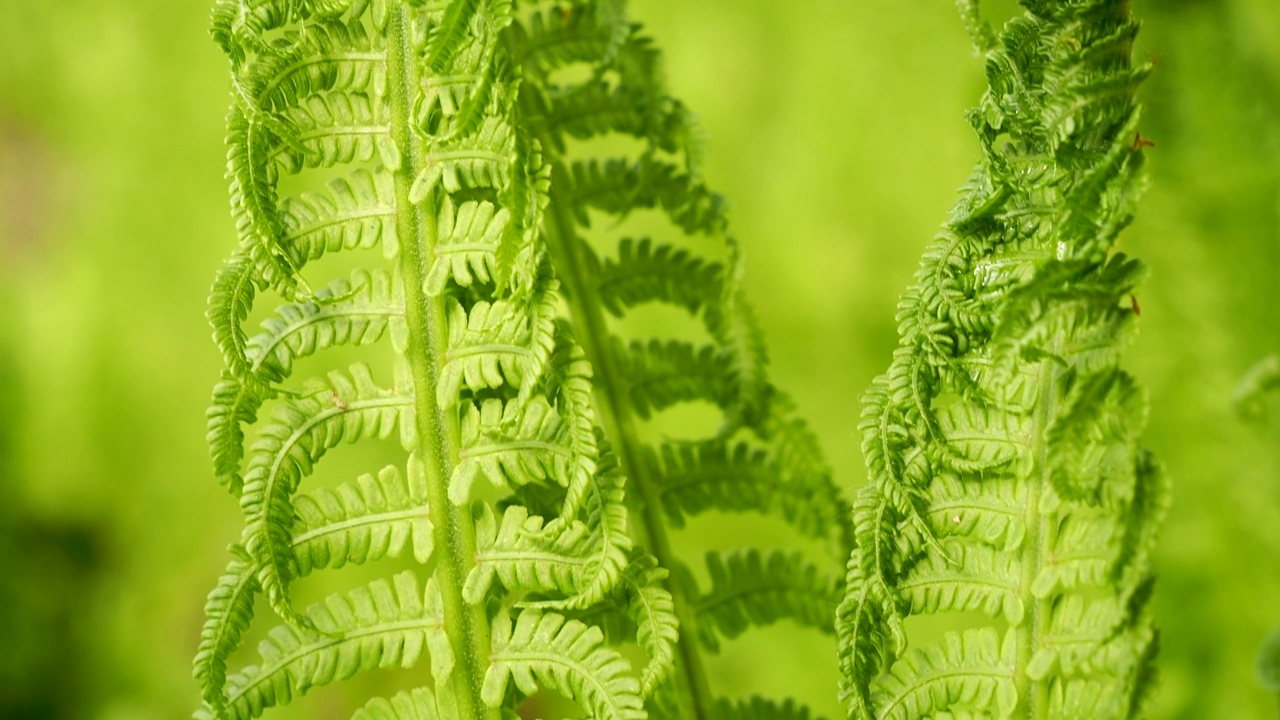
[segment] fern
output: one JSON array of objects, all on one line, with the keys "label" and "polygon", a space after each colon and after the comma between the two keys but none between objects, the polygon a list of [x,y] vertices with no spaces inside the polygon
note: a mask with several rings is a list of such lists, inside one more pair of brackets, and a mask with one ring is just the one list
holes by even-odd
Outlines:
[{"label": "fern", "polygon": [[[723,202],[699,179],[692,116],[664,90],[657,54],[614,0],[559,4],[494,0],[217,0],[212,34],[231,62],[232,102],[228,117],[228,180],[239,246],[215,278],[208,314],[225,367],[208,414],[208,438],[216,474],[244,511],[244,531],[208,602],[195,665],[206,719],[254,718],[320,687],[380,668],[424,666],[420,686],[364,704],[354,718],[511,718],[524,698],[541,688],[563,694],[599,720],[730,717],[738,706],[709,694],[701,653],[753,625],[790,617],[831,632],[836,563],[850,548],[847,514],[810,433],[765,374],[763,345],[739,284],[741,254],[727,235]],[[703,593],[673,551],[668,531],[709,509],[772,515],[833,548],[823,564],[754,550],[709,560],[713,586]],[[706,236],[726,250],[719,263],[651,240],[620,240],[616,257],[599,260],[585,237],[593,213],[623,217],[640,208],[665,212],[678,236]],[[651,301],[683,308],[707,329],[702,345],[669,339],[623,344],[604,319]],[[417,568],[300,610],[292,599],[294,582],[312,574],[411,554]],[[701,400],[720,408],[722,427],[698,441],[646,445],[637,427],[673,405]],[[400,442],[399,458],[374,473],[309,488],[334,447],[394,438]],[[611,134],[627,134],[644,144],[639,158],[570,161],[571,142]],[[279,622],[260,646],[261,662],[235,668],[242,644],[253,632],[260,599]],[[808,717],[798,705],[756,699],[740,705],[752,717]],[[358,268],[338,279],[320,280],[317,260],[347,255]],[[246,327],[260,298],[273,295],[284,301],[255,334]],[[557,70],[585,65],[589,80],[559,85]],[[337,369],[332,356],[340,346],[361,361]]]},{"label": "fern", "polygon": [[[1141,184],[1142,148],[1134,90],[1150,70],[1129,62],[1137,26],[1123,0],[1020,1],[1026,12],[1010,21],[998,37],[978,17],[975,1],[958,3],[985,61],[989,90],[970,116],[984,153],[941,237],[927,250],[915,282],[898,305],[900,344],[887,373],[876,379],[864,399],[861,430],[871,481],[854,503],[857,548],[848,565],[848,588],[838,614],[846,707],[851,718],[902,719],[937,717],[1139,718],[1150,686],[1156,641],[1150,612],[1150,548],[1166,502],[1167,488],[1155,463],[1136,441],[1145,417],[1145,398],[1117,363],[1137,319],[1129,298],[1144,269],[1111,247],[1129,219]],[[989,619],[982,626],[906,652],[906,617],[939,613],[977,613]]]},{"label": "fern", "polygon": [[[808,429],[795,417],[787,397],[767,381],[761,334],[740,290],[741,255],[728,233],[724,201],[699,177],[699,133],[687,108],[666,93],[659,54],[637,28],[617,24],[619,3],[598,1],[534,7],[528,19],[513,28],[510,46],[524,69],[528,93],[520,97],[552,170],[546,237],[557,274],[565,286],[571,318],[596,377],[595,397],[606,434],[639,503],[636,538],[669,574],[661,581],[670,595],[636,589],[616,604],[626,607],[652,657],[664,656],[654,638],[675,639],[675,672],[648,705],[653,716],[703,719],[729,717],[707,682],[702,655],[751,626],[788,618],[831,632],[836,578],[828,559],[805,570],[780,567],[781,553],[765,565],[758,551],[708,559],[713,586],[702,590],[676,552],[670,530],[707,511],[752,512],[784,519],[802,534],[826,541],[839,557],[850,547],[843,503]],[[702,328],[702,341],[665,338],[623,340],[624,321],[632,310],[647,303],[671,306],[688,314]],[[701,439],[651,443],[644,432],[669,408],[690,403],[709,403],[720,411],[721,426]],[[656,210],[669,240],[626,236],[629,215]],[[633,154],[599,159],[590,154],[604,139],[622,137],[635,139]],[[675,615],[649,631],[638,621],[660,605]],[[723,247],[721,259],[701,257],[691,249],[712,244]],[[645,687],[656,675],[646,671]]]}]

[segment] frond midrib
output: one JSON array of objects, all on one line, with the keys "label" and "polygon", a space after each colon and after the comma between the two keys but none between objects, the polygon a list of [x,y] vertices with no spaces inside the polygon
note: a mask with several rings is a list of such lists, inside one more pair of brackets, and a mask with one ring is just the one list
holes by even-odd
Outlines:
[{"label": "frond midrib", "polygon": [[[566,214],[566,197],[557,195],[555,187],[566,185],[567,171],[559,159],[552,157],[552,201],[548,213],[547,242],[558,276],[567,287],[567,302],[582,345],[598,379],[593,395],[601,407],[602,421],[615,444],[619,462],[639,497],[641,522],[638,529],[645,544],[663,568],[677,567],[679,562],[672,549],[667,533],[659,493],[662,484],[649,476],[649,464],[643,460],[643,447],[635,426],[635,415],[628,396],[625,376],[618,367],[618,359],[611,349],[612,338],[604,318],[598,292],[592,285],[575,244],[583,242],[575,233],[573,221]],[[715,717],[713,700],[699,650],[694,645],[696,618],[692,607],[691,590],[676,578],[669,578],[667,583],[681,629],[676,645],[680,661],[676,664],[693,705],[694,720],[709,720]]]},{"label": "frond midrib", "polygon": [[388,27],[387,78],[391,111],[392,136],[405,160],[394,174],[397,231],[408,329],[408,360],[414,384],[418,452],[427,475],[428,513],[432,522],[437,558],[436,572],[446,621],[444,630],[457,660],[452,674],[460,717],[499,720],[498,710],[487,708],[480,694],[488,664],[489,630],[484,606],[469,606],[463,596],[464,581],[474,564],[475,532],[470,514],[461,512],[448,497],[448,484],[459,457],[459,430],[457,417],[438,405],[436,393],[448,348],[446,314],[442,301],[426,297],[424,287],[429,262],[438,240],[435,194],[424,199],[420,209],[411,200],[412,188],[429,154],[413,127],[413,100],[422,84],[411,47],[412,7],[405,3],[394,9]]}]

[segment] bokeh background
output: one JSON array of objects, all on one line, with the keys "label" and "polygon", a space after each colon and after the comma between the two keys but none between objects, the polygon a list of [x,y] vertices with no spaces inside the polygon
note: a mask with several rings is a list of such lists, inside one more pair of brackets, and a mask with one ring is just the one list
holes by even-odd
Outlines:
[{"label": "bokeh background", "polygon": [[[240,510],[213,479],[205,453],[203,411],[220,363],[202,314],[213,272],[234,243],[222,172],[227,80],[224,60],[207,35],[206,0],[0,0],[0,718],[146,720],[187,716],[197,697],[189,672],[206,594],[225,562],[225,544],[239,533]],[[732,200],[734,229],[748,252],[748,286],[766,328],[776,379],[791,391],[820,434],[841,483],[852,491],[866,477],[854,433],[860,392],[886,363],[895,341],[893,307],[978,153],[962,114],[983,89],[980,68],[948,0],[696,0],[632,0],[632,10],[666,50],[671,87],[700,113],[709,141],[706,173]],[[1151,187],[1121,246],[1151,264],[1151,278],[1139,294],[1144,329],[1128,363],[1151,393],[1148,441],[1174,478],[1176,496],[1158,555],[1161,686],[1152,719],[1274,718],[1278,702],[1257,681],[1253,663],[1265,635],[1280,622],[1280,423],[1246,424],[1231,409],[1232,388],[1254,360],[1280,349],[1280,4],[1272,0],[1134,0],[1135,12],[1146,20],[1138,55],[1158,60],[1157,71],[1143,91]],[[737,645],[713,669],[726,688],[800,693],[831,717],[837,716],[832,642],[781,626]],[[339,717],[335,694],[309,717]],[[991,4],[994,16],[1012,11],[1009,2]]]}]

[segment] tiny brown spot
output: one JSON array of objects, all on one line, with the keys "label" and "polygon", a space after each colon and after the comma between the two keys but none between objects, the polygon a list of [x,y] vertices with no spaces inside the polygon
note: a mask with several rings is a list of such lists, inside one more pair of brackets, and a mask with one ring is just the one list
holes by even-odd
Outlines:
[{"label": "tiny brown spot", "polygon": [[1135,150],[1142,150],[1149,147],[1155,147],[1156,145],[1153,141],[1143,137],[1140,132],[1135,135],[1133,146]]}]

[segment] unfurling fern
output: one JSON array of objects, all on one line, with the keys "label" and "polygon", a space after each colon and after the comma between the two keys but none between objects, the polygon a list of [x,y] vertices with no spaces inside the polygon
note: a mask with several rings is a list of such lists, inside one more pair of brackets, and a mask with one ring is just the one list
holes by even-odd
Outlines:
[{"label": "unfurling fern", "polygon": [[[943,233],[926,253],[915,282],[899,304],[900,345],[886,374],[875,380],[864,400],[861,430],[871,481],[854,503],[857,549],[849,559],[847,592],[837,619],[845,684],[843,694],[851,718],[907,720],[930,717],[1139,718],[1151,681],[1157,640],[1151,617],[1151,543],[1168,495],[1159,468],[1136,440],[1147,411],[1144,396],[1118,362],[1138,318],[1131,294],[1145,271],[1139,263],[1112,249],[1119,231],[1128,224],[1141,183],[1142,149],[1134,91],[1150,69],[1130,65],[1137,24],[1129,15],[1127,0],[1020,0],[1025,13],[1010,21],[998,38],[978,19],[974,0],[960,4],[985,60],[989,89],[970,117],[985,151]],[[935,613],[982,615],[977,627],[906,652],[906,618]]]},{"label": "unfurling fern", "polygon": [[[722,204],[697,178],[689,114],[663,91],[656,53],[625,19],[619,0],[553,4],[504,0],[218,0],[212,34],[230,58],[233,90],[228,122],[228,175],[240,246],[216,277],[208,314],[226,366],[207,418],[216,472],[245,512],[244,532],[208,602],[195,668],[205,702],[197,717],[250,719],[313,689],[375,668],[423,666],[421,686],[365,705],[354,718],[504,718],[539,687],[562,693],[600,720],[670,717],[807,717],[793,702],[721,701],[709,695],[699,647],[786,616],[833,631],[836,582],[790,556],[746,553],[711,559],[712,587],[702,592],[673,553],[667,528],[708,509],[766,512],[847,553],[846,515],[811,435],[764,376],[762,344],[739,287],[740,257],[726,235]],[[724,264],[649,241],[622,241],[616,259],[599,260],[578,233],[596,212],[622,217],[639,207],[664,210],[681,235],[706,235],[729,248]],[[656,341],[625,346],[611,335],[603,317],[649,301],[677,305],[702,320],[710,334],[706,347]],[[417,567],[305,608],[295,605],[290,587],[305,575],[412,553]],[[651,447],[640,442],[637,423],[675,403],[710,400],[723,410],[724,423],[710,438]],[[327,487],[304,488],[327,452],[342,444],[393,437],[404,450],[398,460],[376,472]],[[643,140],[642,156],[620,161],[570,161],[570,140],[618,132]],[[260,645],[261,662],[229,672],[262,599],[281,622]],[[294,370],[342,345],[372,361],[296,382]],[[358,253],[365,267],[325,284],[310,265],[325,255]],[[255,335],[244,328],[261,293],[275,293],[286,301]],[[555,70],[585,64],[589,80],[557,85]],[[389,345],[394,362],[378,366],[373,345]]]},{"label": "unfurling fern", "polygon": [[[741,255],[728,233],[724,202],[703,182],[698,169],[698,131],[686,106],[667,95],[659,55],[637,28],[616,24],[619,3],[600,0],[537,9],[513,30],[511,47],[527,78],[521,100],[552,169],[546,237],[558,278],[563,282],[574,326],[595,371],[597,407],[637,503],[636,537],[671,574],[667,585],[680,630],[674,654],[675,675],[649,705],[651,716],[698,720],[739,716],[708,687],[702,656],[747,628],[788,618],[832,633],[839,576],[831,557],[844,557],[852,543],[843,503],[810,431],[794,415],[789,399],[766,380],[763,341],[740,287]],[[700,588],[674,548],[669,529],[707,511],[750,512],[779,517],[801,535],[827,542],[832,556],[810,560],[780,551],[707,556],[711,587]],[[652,304],[669,306],[693,317],[704,340],[665,339],[623,340],[626,316],[635,308]],[[650,442],[664,410],[689,402],[709,403],[717,408],[721,424],[702,438]],[[664,237],[635,239],[626,235],[632,213],[657,210]],[[635,152],[601,159],[591,153],[607,138],[631,138]],[[759,717],[789,717],[802,710],[756,698]],[[722,247],[720,259],[700,257],[698,247]],[[646,690],[657,676],[645,674]]]}]

